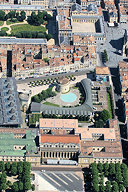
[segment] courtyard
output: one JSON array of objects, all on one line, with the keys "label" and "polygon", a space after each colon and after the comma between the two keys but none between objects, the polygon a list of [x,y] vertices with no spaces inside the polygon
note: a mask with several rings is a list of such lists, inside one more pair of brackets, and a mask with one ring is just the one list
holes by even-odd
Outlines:
[{"label": "courtyard", "polygon": [[53,97],[46,99],[45,103],[44,101],[41,103],[46,104],[50,103],[49,104],[49,105],[52,104],[50,105],[55,104],[61,106],[59,107],[63,107],[67,106],[66,107],[70,106],[74,106],[79,105],[80,99],[80,93],[78,89],[75,89],[71,88],[69,92],[65,94],[57,93],[57,95]]},{"label": "courtyard", "polygon": [[72,32],[75,33],[79,32],[83,33],[88,32],[93,33],[91,32],[96,33],[95,24],[96,23],[90,23],[80,22],[82,23],[76,22],[72,22]]}]

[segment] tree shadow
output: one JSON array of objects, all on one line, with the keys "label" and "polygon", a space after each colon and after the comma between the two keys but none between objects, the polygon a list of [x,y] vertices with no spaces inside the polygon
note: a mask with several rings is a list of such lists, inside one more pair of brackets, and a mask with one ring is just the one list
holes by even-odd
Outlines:
[{"label": "tree shadow", "polygon": [[114,52],[112,53],[114,53],[121,56],[122,54],[120,52],[116,51]]}]

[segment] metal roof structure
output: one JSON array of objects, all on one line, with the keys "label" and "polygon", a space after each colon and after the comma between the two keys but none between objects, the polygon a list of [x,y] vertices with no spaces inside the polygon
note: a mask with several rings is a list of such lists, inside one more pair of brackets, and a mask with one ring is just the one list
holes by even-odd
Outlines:
[{"label": "metal roof structure", "polygon": [[39,5],[15,5],[17,4],[11,5],[7,4],[7,6],[5,3],[4,5],[0,5],[0,10],[25,10],[23,11],[30,10],[28,11],[33,10],[33,11],[36,10],[38,11],[39,10],[45,10],[45,6]]},{"label": "metal roof structure", "polygon": [[81,106],[68,108],[61,107],[49,106],[47,105],[34,102],[32,102],[31,107],[31,111],[32,113],[37,112],[45,114],[49,114],[64,115],[78,115],[82,116],[83,115],[87,116],[92,114],[93,110],[92,102],[91,85],[91,80],[89,79],[83,79],[81,82],[82,85],[84,90],[85,97],[85,101]]},{"label": "metal roof structure", "polygon": [[24,38],[16,38],[6,37],[8,38],[4,37],[0,37],[0,44],[42,44],[47,45],[47,40],[45,39],[38,39]]},{"label": "metal roof structure", "polygon": [[[24,157],[24,156],[26,152],[26,151],[30,153],[35,153],[37,151],[36,148],[35,140],[34,140],[36,136],[36,130],[32,129],[34,130],[26,130],[26,137],[24,138],[16,138],[14,137],[14,133],[0,133],[0,157],[1,155],[6,156],[20,156]],[[25,149],[19,150],[15,149],[14,146],[16,146],[16,145],[25,147]]]},{"label": "metal roof structure", "polygon": [[1,78],[0,81],[0,113],[0,125],[18,125],[22,123],[22,121],[20,107],[18,96],[16,82],[14,78],[7,77],[9,78]]}]

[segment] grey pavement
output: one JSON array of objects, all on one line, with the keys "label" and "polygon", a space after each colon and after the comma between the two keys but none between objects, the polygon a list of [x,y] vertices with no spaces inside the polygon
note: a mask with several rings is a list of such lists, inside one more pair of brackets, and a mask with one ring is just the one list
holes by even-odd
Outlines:
[{"label": "grey pavement", "polygon": [[63,171],[65,172],[60,173],[62,172],[38,172],[39,175],[44,179],[51,184],[57,189],[60,191],[66,191],[70,192],[74,191],[83,192],[83,180],[77,175],[73,172],[67,172]]},{"label": "grey pavement", "polygon": [[106,36],[106,40],[101,42],[97,41],[97,49],[96,47],[97,53],[103,52],[106,48],[108,55],[108,59],[109,59],[107,63],[106,62],[106,66],[110,67],[115,68],[118,66],[118,62],[121,60],[123,60],[123,56],[121,55],[123,43],[122,39],[124,35],[125,30],[123,30],[128,28],[128,26],[123,24],[119,24],[119,26],[117,27],[108,27],[106,21],[104,24]]}]

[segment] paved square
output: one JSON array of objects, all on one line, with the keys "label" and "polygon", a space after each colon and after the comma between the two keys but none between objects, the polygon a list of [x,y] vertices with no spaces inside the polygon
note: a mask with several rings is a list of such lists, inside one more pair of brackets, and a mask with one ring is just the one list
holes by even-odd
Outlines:
[{"label": "paved square", "polygon": [[89,23],[81,22],[82,23],[76,22],[72,22],[72,29],[73,33],[78,32],[85,33],[83,32],[88,32],[93,33],[91,32],[96,33],[95,24],[96,23],[91,23],[87,22]]},{"label": "paved square", "polygon": [[42,172],[38,171],[38,172],[36,171],[37,174],[40,179],[41,184],[38,183],[38,190],[39,192],[41,188],[39,185],[42,185],[43,190],[40,191],[42,191],[49,190],[60,191],[67,192],[65,191],[83,192],[83,182],[81,177],[75,173],[74,172],[62,171],[64,172],[56,171],[48,171]]}]

